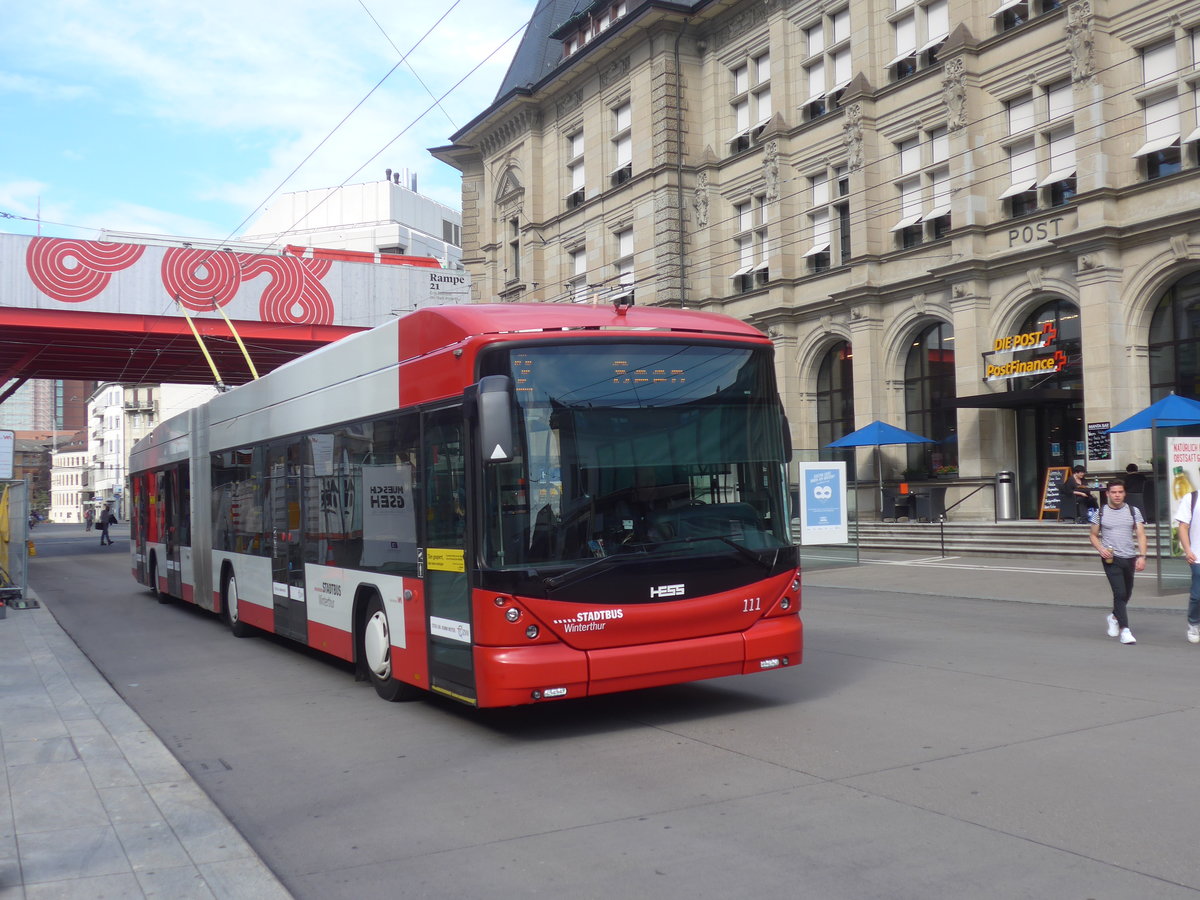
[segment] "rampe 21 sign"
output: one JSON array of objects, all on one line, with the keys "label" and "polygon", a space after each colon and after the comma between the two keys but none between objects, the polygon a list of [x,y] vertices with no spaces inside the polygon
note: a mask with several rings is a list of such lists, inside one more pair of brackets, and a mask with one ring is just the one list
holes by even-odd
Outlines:
[{"label": "rampe 21 sign", "polygon": [[1004,336],[995,340],[993,350],[985,356],[985,381],[996,381],[1061,371],[1068,362],[1067,354],[1055,348],[1051,354],[1004,362],[991,362],[988,357],[1025,351],[1048,349],[1054,345],[1057,339],[1057,330],[1052,322],[1045,322],[1041,331]]}]

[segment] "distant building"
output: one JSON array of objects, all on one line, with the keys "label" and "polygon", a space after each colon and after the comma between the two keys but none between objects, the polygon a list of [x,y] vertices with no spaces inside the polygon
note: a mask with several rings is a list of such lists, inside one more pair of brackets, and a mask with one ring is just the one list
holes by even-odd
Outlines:
[{"label": "distant building", "polygon": [[88,463],[87,434],[81,431],[74,437],[58,444],[52,455],[50,519],[56,523],[82,523],[86,497],[90,497],[90,469]]},{"label": "distant building", "polygon": [[134,443],[160,422],[203,402],[216,393],[215,388],[201,385],[123,385],[116,383],[104,383],[95,391],[89,404],[91,424],[87,433],[87,450],[88,484],[83,493],[82,500],[95,506],[111,502],[118,517],[123,519],[126,515],[123,505],[125,483],[128,476],[128,454]]},{"label": "distant building", "polygon": [[272,246],[293,245],[434,257],[447,269],[462,269],[461,233],[461,213],[416,192],[415,175],[402,180],[401,174],[388,171],[388,180],[288,193],[279,196],[239,240]]}]

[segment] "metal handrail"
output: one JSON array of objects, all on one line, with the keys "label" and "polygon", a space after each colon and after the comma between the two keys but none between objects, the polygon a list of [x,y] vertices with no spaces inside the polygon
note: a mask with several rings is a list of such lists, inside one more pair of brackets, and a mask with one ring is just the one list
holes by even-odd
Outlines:
[{"label": "metal handrail", "polygon": [[990,485],[985,483],[980,485],[970,492],[948,507],[939,514],[939,533],[941,557],[945,558],[945,536],[944,527],[948,513],[954,508]]}]

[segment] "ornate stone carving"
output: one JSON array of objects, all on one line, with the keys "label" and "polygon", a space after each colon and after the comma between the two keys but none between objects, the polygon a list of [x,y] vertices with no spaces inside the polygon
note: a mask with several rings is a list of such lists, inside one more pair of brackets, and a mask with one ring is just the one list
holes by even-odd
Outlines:
[{"label": "ornate stone carving", "polygon": [[847,166],[849,172],[859,171],[864,165],[862,117],[862,106],[858,103],[854,103],[845,108],[843,128],[844,140],[847,153]]},{"label": "ornate stone carving", "polygon": [[762,0],[745,9],[740,11],[727,20],[710,34],[711,44],[715,49],[719,49],[765,23],[770,15],[780,5],[780,0]]},{"label": "ornate stone carving", "polygon": [[630,61],[628,56],[616,60],[602,71],[599,76],[601,88],[603,89],[628,76],[630,68]]},{"label": "ornate stone carving", "polygon": [[706,227],[708,223],[708,209],[709,205],[708,192],[708,176],[706,172],[700,172],[697,176],[696,186],[694,190],[693,201],[693,206],[695,213],[695,220],[697,227]]},{"label": "ornate stone carving", "polygon": [[479,148],[484,158],[492,156],[524,134],[541,127],[542,123],[542,117],[541,112],[533,109],[524,109],[515,113],[499,124],[481,139],[479,143]]},{"label": "ornate stone carving", "polygon": [[583,96],[581,90],[573,90],[565,93],[556,101],[556,114],[558,118],[568,115],[577,109],[582,105]]},{"label": "ornate stone carving", "polygon": [[1066,27],[1067,42],[1072,64],[1072,80],[1074,84],[1091,84],[1095,76],[1094,38],[1092,28],[1092,6],[1090,0],[1078,0],[1068,7],[1068,21]]},{"label": "ornate stone carving", "polygon": [[763,163],[765,186],[765,198],[769,203],[779,199],[779,182],[778,143],[775,139],[766,144]]},{"label": "ornate stone carving", "polygon": [[966,126],[966,105],[965,66],[962,58],[955,58],[950,60],[945,64],[942,84],[943,101],[947,111],[947,125],[949,131],[956,131]]}]

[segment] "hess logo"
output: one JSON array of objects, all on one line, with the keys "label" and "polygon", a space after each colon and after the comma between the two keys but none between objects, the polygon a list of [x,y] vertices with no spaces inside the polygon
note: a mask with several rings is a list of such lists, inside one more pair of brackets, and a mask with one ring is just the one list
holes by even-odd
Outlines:
[{"label": "hess logo", "polygon": [[825,485],[821,485],[813,487],[813,497],[818,500],[827,500],[831,499],[833,494],[832,487]]},{"label": "hess logo", "polygon": [[650,588],[650,597],[653,599],[670,597],[683,596],[685,592],[685,584],[672,584],[670,585],[664,585]]}]

